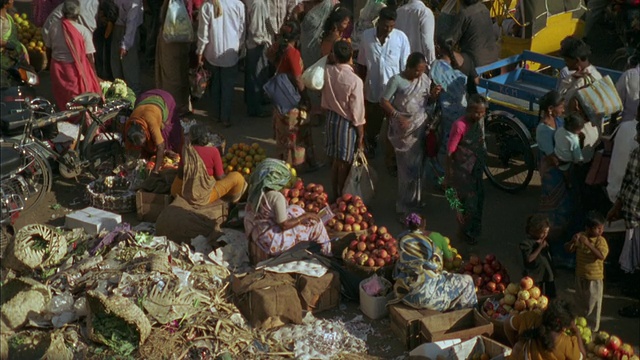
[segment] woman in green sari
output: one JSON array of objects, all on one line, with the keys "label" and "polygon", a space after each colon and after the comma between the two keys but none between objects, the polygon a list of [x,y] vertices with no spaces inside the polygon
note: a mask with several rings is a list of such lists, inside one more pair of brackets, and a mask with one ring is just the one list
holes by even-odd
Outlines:
[{"label": "woman in green sari", "polygon": [[445,178],[445,186],[450,186],[456,190],[458,198],[462,204],[462,211],[458,213],[458,220],[461,226],[461,232],[467,242],[474,245],[481,233],[481,226],[484,200],[483,177],[483,171],[485,163],[486,153],[484,142],[483,120],[486,114],[487,102],[485,98],[476,94],[469,98],[465,115],[453,123],[447,147],[447,160]]},{"label": "woman in green sari", "polygon": [[0,86],[4,88],[12,85],[9,81],[8,70],[17,63],[25,65],[29,65],[29,58],[26,48],[20,42],[18,36],[18,30],[13,18],[7,11],[13,7],[13,0],[2,0],[2,8],[0,8],[0,32],[1,36],[0,43],[1,53],[0,57],[1,67]]}]

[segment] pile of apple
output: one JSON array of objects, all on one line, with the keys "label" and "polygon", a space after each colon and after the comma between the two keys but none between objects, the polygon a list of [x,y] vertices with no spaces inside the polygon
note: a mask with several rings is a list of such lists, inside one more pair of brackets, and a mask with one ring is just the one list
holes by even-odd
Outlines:
[{"label": "pile of apple", "polygon": [[375,224],[373,216],[368,210],[360,196],[354,196],[351,194],[343,194],[335,203],[331,205],[331,209],[335,216],[334,218],[327,223],[327,228],[339,232],[355,232],[365,230],[372,228]]},{"label": "pile of apple", "polygon": [[532,278],[527,276],[522,278],[519,285],[511,282],[507,287],[504,293],[504,297],[501,301],[505,307],[509,306],[513,312],[509,311],[513,314],[533,310],[538,310],[542,311],[546,309],[549,303],[548,298],[544,295],[542,295],[539,287],[535,286]]},{"label": "pile of apple", "polygon": [[298,178],[293,185],[292,188],[287,188],[280,190],[287,200],[288,205],[297,205],[303,208],[307,212],[317,213],[328,205],[328,196],[324,190],[323,185],[319,184],[310,183],[305,186],[302,180]]},{"label": "pile of apple", "polygon": [[638,356],[634,354],[633,347],[629,344],[623,344],[620,338],[614,335],[610,335],[604,331],[600,331],[593,336],[593,341],[588,343],[587,342],[588,358],[593,359],[604,359],[627,360],[639,360]]},{"label": "pile of apple", "polygon": [[475,255],[471,255],[468,262],[463,266],[462,273],[472,276],[476,289],[477,294],[481,296],[503,293],[509,283],[510,279],[506,271],[506,270],[493,254],[487,254],[482,262],[479,257]]},{"label": "pile of apple", "polygon": [[384,226],[378,227],[374,224],[371,228],[371,233],[367,235],[365,234],[360,235],[357,239],[352,241],[345,253],[344,258],[345,261],[368,267],[382,267],[393,264],[397,260],[399,256],[397,245],[397,240],[395,240]]}]

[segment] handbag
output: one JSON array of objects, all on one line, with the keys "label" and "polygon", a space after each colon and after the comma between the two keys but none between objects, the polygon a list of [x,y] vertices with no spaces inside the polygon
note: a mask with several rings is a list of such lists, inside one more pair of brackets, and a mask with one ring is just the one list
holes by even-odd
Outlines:
[{"label": "handbag", "polygon": [[325,70],[328,56],[324,56],[319,60],[304,71],[302,75],[302,80],[305,86],[306,87],[312,90],[321,91],[324,85]]},{"label": "handbag", "polygon": [[162,31],[162,35],[165,41],[170,42],[192,42],[194,39],[194,34],[192,22],[183,0],[168,0],[170,1],[168,6]]},{"label": "handbag", "polygon": [[619,127],[608,137],[602,137],[603,149],[595,152],[592,162],[586,177],[585,182],[588,185],[606,185],[608,178],[608,174],[613,147],[614,139]]},{"label": "handbag", "polygon": [[355,196],[360,196],[363,200],[364,203],[368,203],[375,196],[375,189],[376,175],[373,169],[369,165],[363,150],[358,149],[355,155],[355,157],[348,174],[342,193],[345,194],[351,194]]},{"label": "handbag", "polygon": [[281,114],[286,114],[290,111],[298,106],[301,100],[301,96],[297,89],[293,84],[288,74],[280,73],[273,76],[263,87],[263,89],[274,105]]},{"label": "handbag", "polygon": [[211,73],[202,66],[199,66],[195,69],[190,69],[189,77],[190,79],[190,93],[193,98],[198,99],[202,97],[206,91],[208,87],[211,77]]},{"label": "handbag", "polygon": [[591,121],[597,121],[605,116],[613,114],[622,111],[623,105],[618,93],[612,80],[608,75],[600,79],[596,80],[590,74],[586,78],[587,85],[577,91],[575,96],[586,117]]}]

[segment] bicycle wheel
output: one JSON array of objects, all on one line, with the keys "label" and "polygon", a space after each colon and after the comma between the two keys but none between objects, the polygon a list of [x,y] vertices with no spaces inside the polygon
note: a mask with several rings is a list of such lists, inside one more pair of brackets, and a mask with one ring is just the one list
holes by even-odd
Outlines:
[{"label": "bicycle wheel", "polygon": [[487,119],[485,130],[485,141],[487,149],[487,158],[485,169],[486,175],[495,186],[504,191],[514,193],[524,190],[528,185],[532,178],[535,167],[534,155],[531,148],[533,141],[526,127],[515,117],[507,113],[492,113]]},{"label": "bicycle wheel", "polygon": [[52,182],[52,174],[51,169],[46,159],[41,156],[36,150],[29,148],[24,148],[25,153],[23,160],[23,165],[24,169],[14,177],[8,180],[3,181],[2,185],[3,189],[6,193],[13,193],[21,195],[24,201],[24,207],[21,212],[26,212],[40,203],[46,194],[51,190]]}]

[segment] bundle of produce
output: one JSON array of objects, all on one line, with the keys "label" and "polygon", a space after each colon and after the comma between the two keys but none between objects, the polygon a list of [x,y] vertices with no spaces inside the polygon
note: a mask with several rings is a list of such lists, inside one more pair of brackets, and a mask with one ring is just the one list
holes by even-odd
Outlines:
[{"label": "bundle of produce", "polygon": [[354,196],[351,194],[343,194],[335,203],[331,205],[331,210],[336,216],[327,223],[328,229],[338,232],[358,232],[372,228],[375,224],[373,216],[368,210],[360,196]]},{"label": "bundle of produce", "polygon": [[108,81],[100,81],[100,85],[102,93],[107,101],[123,99],[129,101],[132,107],[135,105],[136,100],[136,96],[133,90],[129,88],[125,81],[121,79],[116,79],[112,82]]},{"label": "bundle of produce", "polygon": [[462,273],[472,276],[478,296],[488,296],[503,293],[509,283],[510,279],[506,270],[493,254],[489,254],[485,256],[484,260],[481,260],[477,255],[471,255],[468,262],[463,267]]},{"label": "bundle of produce", "polygon": [[266,158],[265,151],[257,142],[250,145],[243,143],[239,143],[237,144],[233,144],[229,149],[227,153],[223,158],[223,164],[225,173],[236,171],[240,172],[248,179],[256,165]]},{"label": "bundle of produce", "polygon": [[[588,352],[588,359],[603,359],[626,360],[639,360],[638,355],[635,355],[633,347],[627,343],[623,343],[619,337],[615,335],[611,335],[604,331],[600,331],[593,335],[593,340],[588,342],[585,340]],[[582,318],[579,318],[575,320],[579,330],[582,324],[582,328],[587,328],[586,319]],[[579,320],[581,324],[577,324]]]},{"label": "bundle of produce", "polygon": [[[176,159],[165,155],[163,159],[163,164],[160,170],[164,170],[175,169],[177,170],[180,162],[180,157],[178,154]],[[146,165],[146,169],[149,171],[153,170],[156,164],[156,157],[155,155],[150,158]]]},{"label": "bundle of produce", "polygon": [[363,267],[376,268],[386,267],[393,264],[399,257],[397,242],[384,226],[378,227],[373,225],[370,235],[362,234],[357,239],[352,241],[343,253],[343,258],[346,263],[351,264],[355,264]]},{"label": "bundle of produce", "polygon": [[298,205],[308,212],[317,213],[328,205],[328,196],[324,190],[324,186],[320,184],[310,183],[305,186],[302,179],[297,179],[291,188],[282,189],[281,192],[287,200],[288,205]]}]

